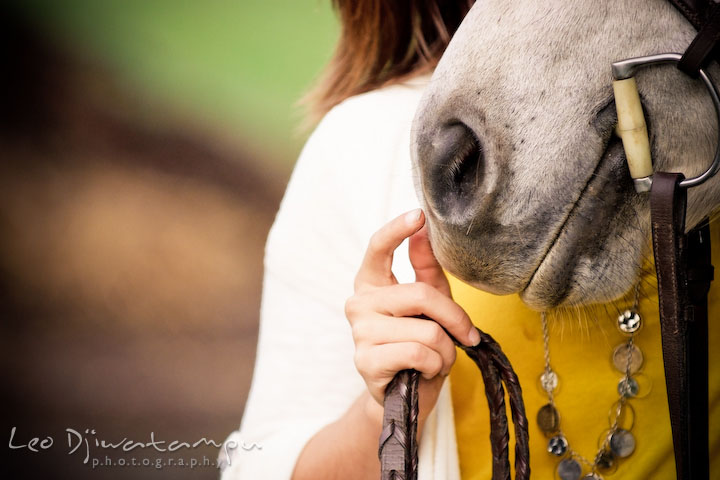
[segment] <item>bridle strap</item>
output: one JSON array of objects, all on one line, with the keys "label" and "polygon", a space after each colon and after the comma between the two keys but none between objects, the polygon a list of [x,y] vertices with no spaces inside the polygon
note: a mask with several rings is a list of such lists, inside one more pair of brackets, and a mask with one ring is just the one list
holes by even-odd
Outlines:
[{"label": "bridle strap", "polygon": [[378,455],[381,461],[381,480],[409,480],[417,478],[418,459],[417,450],[417,422],[419,410],[418,404],[419,400],[417,389],[419,384],[419,372],[415,370],[403,370],[398,372],[386,388],[384,404],[383,429],[380,436]]},{"label": "bridle strap", "polygon": [[[448,334],[456,346],[460,348],[476,363],[482,375],[490,413],[490,440],[492,455],[492,480],[510,480],[509,445],[510,440],[505,400],[506,389],[509,401],[515,436],[515,471],[517,480],[526,480],[530,477],[528,424],[519,381],[509,361],[493,338],[480,330],[481,341],[476,347],[465,347]],[[419,373],[414,370],[401,370],[386,387],[384,406],[383,429],[380,437],[378,455],[381,460],[381,480],[416,480],[418,472],[417,435]]]},{"label": "bridle strap", "polygon": [[[663,354],[677,474],[679,480],[709,479],[708,390],[708,314],[707,297],[713,277],[711,259],[709,225],[706,219],[685,236],[686,190],[678,186],[683,177],[679,174],[654,173],[651,194],[651,209],[654,247],[658,284]],[[713,60],[720,60],[720,5],[714,0],[670,0],[699,31],[676,66],[684,73],[694,78]]]},{"label": "bridle strap", "polygon": [[698,70],[707,66],[711,60],[720,60],[720,49],[716,48],[720,40],[720,6],[717,0],[669,0],[699,32],[684,53],[682,59],[677,66],[680,70],[694,78],[698,76]]},{"label": "bridle strap", "polygon": [[694,78],[698,76],[699,69],[706,67],[713,58],[717,58],[717,46],[720,39],[720,5],[714,3],[707,8],[706,20],[702,23],[696,36],[684,53],[682,58],[678,64],[680,70]]},{"label": "bridle strap", "polygon": [[701,480],[709,478],[708,427],[708,366],[707,343],[707,295],[713,272],[710,262],[710,243],[709,230],[705,222],[688,234],[684,235],[687,190],[678,186],[684,175],[676,173],[655,172],[650,198],[653,246],[657,276],[663,357],[678,480]]},{"label": "bridle strap", "polygon": [[698,31],[706,21],[714,4],[718,3],[718,0],[669,0],[671,4],[677,8],[693,26]]},{"label": "bridle strap", "polygon": [[652,238],[658,283],[659,307],[664,365],[676,464],[677,476],[678,480],[690,480],[689,415],[689,390],[688,381],[689,375],[687,322],[685,316],[685,308],[687,301],[684,236],[686,199],[686,191],[677,185],[685,177],[681,174],[672,174],[658,172],[654,174],[651,195]]},{"label": "bridle strap", "polygon": [[710,232],[708,220],[706,219],[687,234],[687,260],[688,304],[687,314],[688,322],[688,342],[691,346],[688,357],[689,365],[690,409],[690,430],[689,435],[691,456],[690,460],[692,476],[688,478],[709,479],[709,452],[708,355],[708,295],[714,276],[714,269],[711,263],[711,251]]}]

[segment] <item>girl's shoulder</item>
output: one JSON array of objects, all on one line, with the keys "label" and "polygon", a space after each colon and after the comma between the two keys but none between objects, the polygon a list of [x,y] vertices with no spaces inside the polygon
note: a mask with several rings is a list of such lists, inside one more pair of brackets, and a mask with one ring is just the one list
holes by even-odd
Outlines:
[{"label": "girl's shoulder", "polygon": [[429,82],[429,76],[422,76],[351,97],[332,108],[322,119],[308,139],[296,165],[293,177],[309,177],[317,180],[326,180],[336,184],[346,184],[354,189],[368,182],[378,189],[378,177],[390,174],[397,168],[409,171],[410,159],[410,136],[412,120],[425,87]]},{"label": "girl's shoulder", "polygon": [[408,126],[411,122],[425,87],[429,84],[429,75],[423,75],[347,98],[329,111],[319,123],[313,135],[327,135],[344,138],[377,134],[377,132],[392,130],[404,126]]}]

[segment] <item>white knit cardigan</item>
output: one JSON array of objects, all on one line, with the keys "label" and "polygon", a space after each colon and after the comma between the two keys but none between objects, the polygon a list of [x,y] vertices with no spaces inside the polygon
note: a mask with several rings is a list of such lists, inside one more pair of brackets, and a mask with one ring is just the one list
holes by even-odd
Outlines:
[{"label": "white knit cardigan", "polygon": [[[264,283],[257,354],[253,380],[240,429],[230,435],[220,454],[223,480],[289,479],[299,454],[309,439],[318,431],[341,416],[366,387],[353,364],[354,346],[349,325],[344,315],[344,302],[353,293],[353,281],[371,234],[392,218],[417,206],[409,148],[411,121],[428,77],[422,77],[400,85],[391,86],[348,99],[329,112],[309,139],[299,158],[266,245]],[[419,445],[419,479],[449,480],[460,479],[449,385],[447,380],[435,408],[428,419]],[[393,269],[400,282],[415,280],[407,256],[407,246],[403,245],[396,253]],[[222,375],[233,376],[231,367]]]}]

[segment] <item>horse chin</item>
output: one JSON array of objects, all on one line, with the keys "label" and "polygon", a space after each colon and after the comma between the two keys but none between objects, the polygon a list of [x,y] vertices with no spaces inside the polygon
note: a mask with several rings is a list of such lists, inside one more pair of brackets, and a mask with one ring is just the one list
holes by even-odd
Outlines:
[{"label": "horse chin", "polygon": [[[591,176],[585,185],[580,185],[577,200],[563,221],[549,222],[560,226],[547,235],[546,240],[531,252],[518,250],[502,255],[488,255],[493,247],[480,239],[467,236],[461,225],[454,226],[430,216],[433,247],[440,262],[447,271],[472,286],[496,294],[508,294],[519,293],[522,300],[533,309],[544,310],[560,306],[587,304],[611,300],[620,296],[631,287],[643,254],[642,226],[639,222],[636,209],[640,200],[635,192],[625,164],[625,157],[621,141],[613,136],[609,140]],[[516,226],[511,225],[494,232],[496,237],[513,236]],[[626,225],[633,225],[628,231],[622,230]],[[547,212],[537,211],[539,217]]]}]

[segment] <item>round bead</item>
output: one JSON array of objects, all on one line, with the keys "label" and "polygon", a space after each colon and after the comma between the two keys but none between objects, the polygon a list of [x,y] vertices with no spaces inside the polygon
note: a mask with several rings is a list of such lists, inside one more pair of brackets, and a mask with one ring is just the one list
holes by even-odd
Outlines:
[{"label": "round bead", "polygon": [[567,458],[558,463],[557,472],[561,480],[579,480],[582,472],[582,468],[578,461],[571,458]]},{"label": "round bead", "polygon": [[617,389],[619,394],[627,398],[637,396],[639,389],[639,384],[635,379],[631,377],[627,377],[620,380]]},{"label": "round bead", "polygon": [[633,344],[624,343],[624,344],[619,345],[614,349],[612,358],[614,367],[622,373],[625,373],[629,366],[629,373],[632,374],[637,373],[643,365],[644,357],[640,348]]},{"label": "round bead", "polygon": [[640,316],[636,311],[627,310],[618,317],[618,327],[623,333],[630,334],[637,332],[641,326],[642,321]]},{"label": "round bead", "polygon": [[547,404],[540,408],[537,414],[537,423],[541,431],[547,434],[555,433],[559,427],[559,415],[555,407],[551,404]]},{"label": "round bead", "polygon": [[556,435],[549,440],[547,448],[548,452],[556,456],[563,456],[567,452],[568,448],[568,443],[565,437],[561,435]]},{"label": "round bead", "polygon": [[558,382],[558,376],[554,371],[550,370],[543,373],[540,378],[541,385],[544,391],[551,393],[557,388]]},{"label": "round bead", "polygon": [[624,458],[629,456],[634,452],[635,446],[635,440],[633,435],[628,431],[623,429],[619,429],[610,435],[609,447],[615,457]]}]

